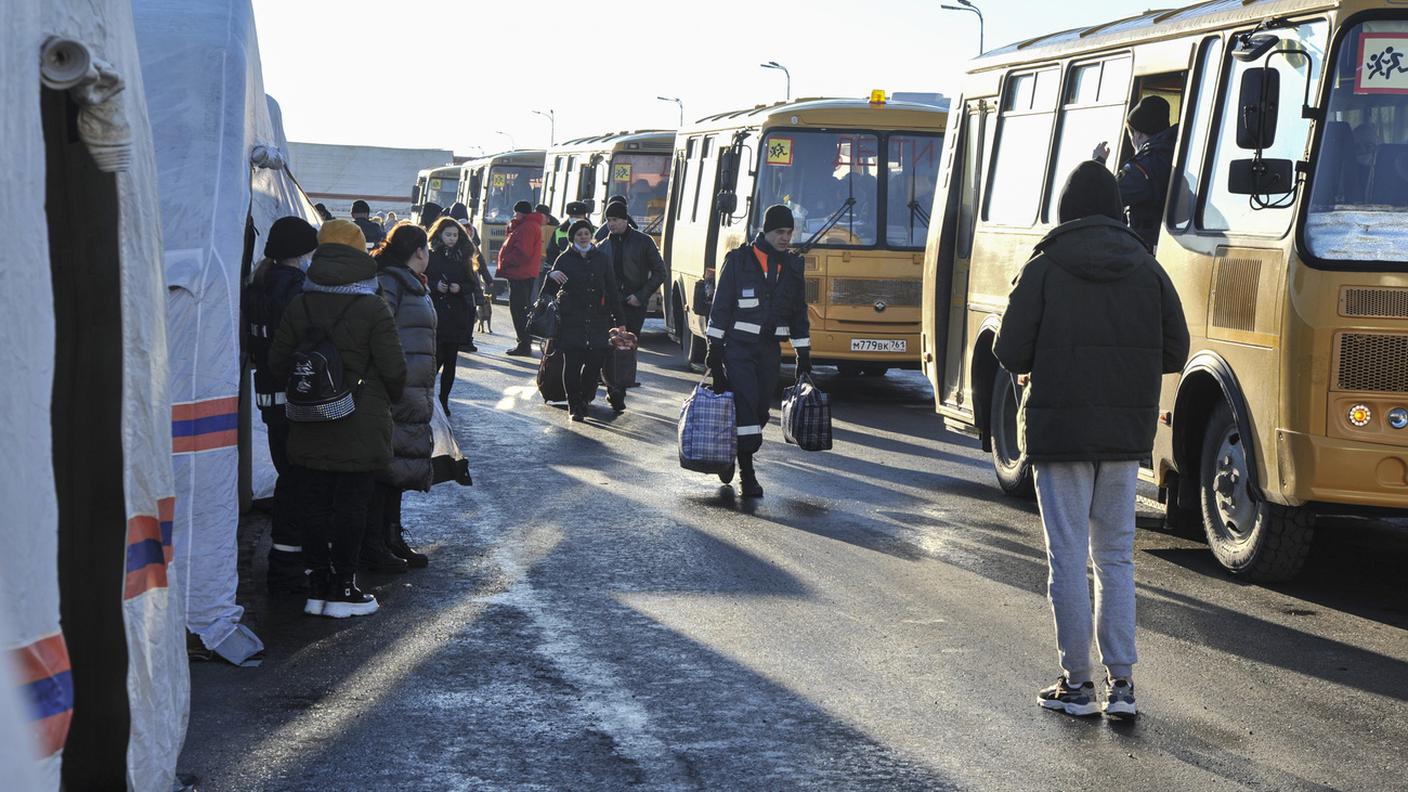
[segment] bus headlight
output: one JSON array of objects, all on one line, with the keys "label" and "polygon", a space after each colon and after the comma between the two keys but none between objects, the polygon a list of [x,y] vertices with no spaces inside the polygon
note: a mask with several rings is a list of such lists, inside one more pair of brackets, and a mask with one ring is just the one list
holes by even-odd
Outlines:
[{"label": "bus headlight", "polygon": [[1400,430],[1408,426],[1408,409],[1400,407],[1395,408],[1388,412],[1387,416],[1387,422],[1393,429]]},{"label": "bus headlight", "polygon": [[1368,425],[1372,419],[1372,412],[1368,404],[1353,404],[1349,409],[1347,415],[1348,421],[1354,426],[1358,428],[1362,428]]}]

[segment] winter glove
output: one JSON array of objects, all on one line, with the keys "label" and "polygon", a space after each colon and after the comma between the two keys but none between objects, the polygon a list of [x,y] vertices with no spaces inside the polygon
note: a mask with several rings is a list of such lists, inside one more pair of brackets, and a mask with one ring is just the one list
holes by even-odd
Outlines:
[{"label": "winter glove", "polygon": [[796,355],[796,375],[800,378],[811,373],[812,367],[809,348],[795,349]]},{"label": "winter glove", "polygon": [[728,390],[728,381],[724,371],[723,350],[723,344],[711,340],[707,348],[705,365],[707,370],[712,374],[712,386],[714,391],[720,393]]}]

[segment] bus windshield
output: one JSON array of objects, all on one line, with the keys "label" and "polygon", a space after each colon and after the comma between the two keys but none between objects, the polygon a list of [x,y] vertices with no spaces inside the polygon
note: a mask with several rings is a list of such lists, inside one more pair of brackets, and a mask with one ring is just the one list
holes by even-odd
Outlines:
[{"label": "bus windshield", "polygon": [[796,225],[793,243],[801,244],[825,229],[815,244],[826,246],[874,246],[877,240],[879,149],[877,135],[864,133],[786,130],[769,133],[762,141],[762,163],[757,177],[754,207],[759,229],[764,211],[773,204],[783,204],[792,209]]},{"label": "bus windshield", "polygon": [[1408,20],[1378,20],[1357,25],[1341,38],[1325,125],[1315,163],[1305,227],[1306,252],[1318,260],[1337,261],[1408,262]]},{"label": "bus windshield", "polygon": [[448,210],[455,202],[459,180],[454,178],[431,177],[426,186],[425,202],[433,202]]},{"label": "bus windshield", "polygon": [[629,214],[642,229],[652,225],[665,212],[670,164],[670,156],[666,154],[617,154],[612,159],[609,195],[626,195]]},{"label": "bus windshield", "polygon": [[892,247],[921,248],[925,245],[939,169],[940,136],[934,135],[891,135],[888,144],[887,175],[888,180],[886,208],[887,242]]},{"label": "bus windshield", "polygon": [[538,200],[538,189],[541,184],[541,168],[519,165],[494,165],[489,170],[487,197],[485,204],[485,222],[507,223],[513,216],[513,206],[520,201],[527,201],[531,204],[536,204]]}]

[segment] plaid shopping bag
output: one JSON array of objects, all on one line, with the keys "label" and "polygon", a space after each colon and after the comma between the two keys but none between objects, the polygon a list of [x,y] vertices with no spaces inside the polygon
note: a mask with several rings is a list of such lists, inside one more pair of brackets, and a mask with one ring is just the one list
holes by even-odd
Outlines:
[{"label": "plaid shopping bag", "polygon": [[785,441],[797,445],[804,450],[813,451],[828,450],[832,448],[832,435],[829,396],[817,388],[809,375],[802,375],[795,385],[784,390],[781,420]]},{"label": "plaid shopping bag", "polygon": [[705,473],[720,473],[734,466],[737,446],[737,434],[735,406],[732,392],[716,393],[701,381],[682,405],[678,425],[679,461],[682,468]]}]

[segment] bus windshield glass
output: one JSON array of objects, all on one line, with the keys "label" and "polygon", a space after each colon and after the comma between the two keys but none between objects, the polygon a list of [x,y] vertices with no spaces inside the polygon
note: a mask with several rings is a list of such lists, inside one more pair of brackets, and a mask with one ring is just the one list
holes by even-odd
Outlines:
[{"label": "bus windshield glass", "polygon": [[886,219],[887,231],[886,242],[893,247],[922,249],[925,245],[939,169],[940,136],[891,135],[888,142]]},{"label": "bus windshield glass", "polygon": [[459,182],[454,178],[431,177],[426,186],[425,202],[433,202],[448,210],[457,200],[456,195]]},{"label": "bus windshield glass", "polygon": [[542,169],[529,166],[515,165],[497,165],[489,168],[487,198],[485,204],[485,221],[496,223],[506,223],[513,218],[513,206],[520,201],[527,201],[531,204],[536,204],[538,200],[538,192],[541,182]]},{"label": "bus windshield glass", "polygon": [[1305,226],[1306,251],[1316,259],[1331,261],[1408,262],[1408,20],[1379,20],[1365,22],[1349,30],[1341,39],[1323,132],[1315,162]]},{"label": "bus windshield glass", "polygon": [[617,154],[612,159],[609,195],[626,195],[629,213],[640,228],[647,229],[665,212],[670,164],[670,156],[665,154]]},{"label": "bus windshield glass", "polygon": [[795,219],[794,244],[802,244],[817,236],[816,244],[824,246],[874,246],[877,241],[879,146],[876,135],[856,132],[822,132],[786,130],[769,133],[763,141],[754,205],[757,228],[761,230],[762,216],[769,205],[782,204],[791,208]]}]

